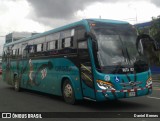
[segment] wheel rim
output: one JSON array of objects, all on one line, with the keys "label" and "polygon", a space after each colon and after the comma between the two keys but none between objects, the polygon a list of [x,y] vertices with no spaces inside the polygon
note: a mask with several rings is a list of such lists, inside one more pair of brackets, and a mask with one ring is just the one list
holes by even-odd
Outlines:
[{"label": "wheel rim", "polygon": [[64,89],[64,93],[65,97],[72,97],[73,91],[72,93],[72,88],[70,84],[67,84]]}]

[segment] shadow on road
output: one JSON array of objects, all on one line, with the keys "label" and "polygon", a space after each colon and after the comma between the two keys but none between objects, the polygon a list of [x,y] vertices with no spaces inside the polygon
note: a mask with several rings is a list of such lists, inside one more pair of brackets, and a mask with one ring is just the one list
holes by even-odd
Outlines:
[{"label": "shadow on road", "polygon": [[[95,102],[86,100],[80,101],[75,105],[71,105],[64,102],[62,97],[53,95],[40,92],[28,90],[26,89],[22,89],[22,90],[19,94],[23,95],[24,94],[31,95],[40,98],[44,98],[48,100],[54,100],[56,102],[60,102],[58,103],[68,106],[66,107],[71,106],[71,108],[75,108],[80,109],[80,110],[77,110],[77,112],[81,112],[81,109],[82,108],[84,108],[92,112],[93,111],[107,111],[111,112],[120,111],[122,112],[127,110],[132,112],[134,111],[138,111],[140,109],[145,109],[149,108],[149,105],[146,105],[142,103],[145,97],[138,97],[130,99],[124,99],[112,101],[108,100],[103,102]],[[13,91],[15,90],[11,87],[7,87],[8,90]],[[137,101],[142,100],[139,102]]]}]

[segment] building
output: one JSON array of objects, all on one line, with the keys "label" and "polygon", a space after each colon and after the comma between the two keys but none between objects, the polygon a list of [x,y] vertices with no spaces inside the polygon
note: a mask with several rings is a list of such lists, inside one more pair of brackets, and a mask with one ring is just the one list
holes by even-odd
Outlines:
[{"label": "building", "polygon": [[136,24],[135,25],[138,29],[145,28],[145,27],[149,27],[153,24],[152,23],[151,21],[148,22]]},{"label": "building", "polygon": [[23,38],[30,37],[33,35],[37,34],[39,33],[35,33],[23,32],[11,32],[13,33],[9,33],[7,36],[6,34],[5,43],[9,43],[15,41],[16,41]]}]

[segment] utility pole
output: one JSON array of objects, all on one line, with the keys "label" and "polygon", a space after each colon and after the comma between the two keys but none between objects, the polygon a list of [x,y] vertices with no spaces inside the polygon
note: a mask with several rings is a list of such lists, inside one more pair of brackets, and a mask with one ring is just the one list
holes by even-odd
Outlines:
[{"label": "utility pole", "polygon": [[137,8],[132,5],[133,4],[128,4],[128,7],[133,9],[135,12],[135,24],[137,24],[138,20]]}]

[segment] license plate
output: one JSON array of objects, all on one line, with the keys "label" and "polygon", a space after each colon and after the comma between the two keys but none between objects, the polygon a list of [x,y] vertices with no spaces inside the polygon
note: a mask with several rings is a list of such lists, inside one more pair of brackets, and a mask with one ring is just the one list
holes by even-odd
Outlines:
[{"label": "license plate", "polygon": [[135,96],[135,92],[129,92],[129,94],[130,98],[131,96]]}]

